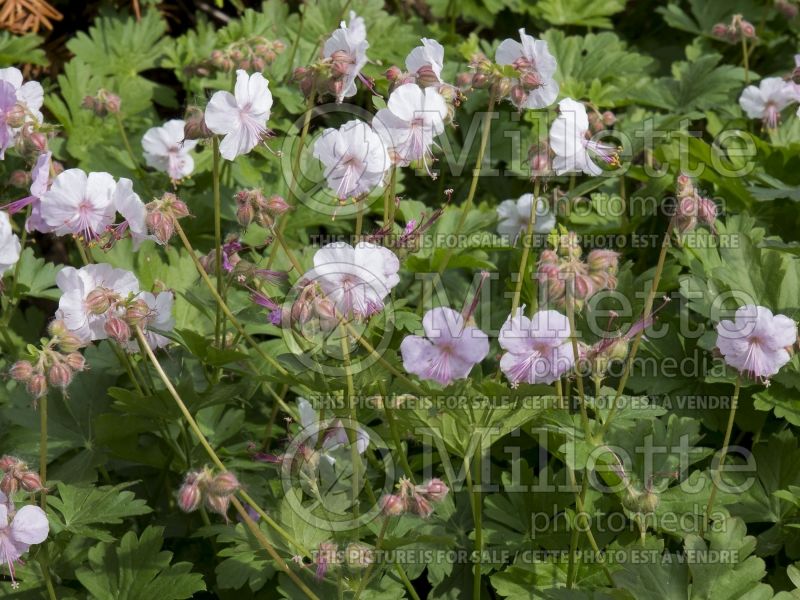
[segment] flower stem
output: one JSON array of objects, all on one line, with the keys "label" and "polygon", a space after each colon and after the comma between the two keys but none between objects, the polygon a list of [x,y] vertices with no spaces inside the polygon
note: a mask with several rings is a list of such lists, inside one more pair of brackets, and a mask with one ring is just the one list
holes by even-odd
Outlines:
[{"label": "flower stem", "polygon": [[[716,471],[716,479],[721,482],[725,458],[727,454],[735,418],[741,384],[741,375],[738,375],[736,381],[734,391],[732,398],[725,436],[723,441],[723,445],[720,451],[719,465]],[[713,475],[711,481],[712,482],[711,491],[705,511],[705,516],[702,522],[701,529],[701,536],[705,529],[707,520],[710,519],[719,485],[715,481]]]},{"label": "flower stem", "polygon": [[47,477],[48,451],[48,412],[47,407],[48,397],[46,393],[39,400],[40,426],[39,470],[39,477],[43,488],[40,498],[40,505],[43,510],[47,507],[47,499],[46,485]]},{"label": "flower stem", "polygon": [[523,241],[523,251],[520,263],[515,291],[512,300],[511,316],[514,315],[520,303],[520,297],[525,277],[526,269],[532,243],[536,220],[536,211],[538,202],[539,188],[539,178],[537,178],[534,183],[533,201],[531,207],[529,221],[526,230],[526,235]]},{"label": "flower stem", "polygon": [[[607,417],[600,430],[599,437],[601,441],[607,432],[614,417],[622,394],[629,378],[636,355],[646,328],[645,327],[635,336],[627,359],[623,373],[616,390],[615,396]],[[670,241],[674,223],[671,219],[663,238],[662,245],[651,288],[646,299],[642,318],[647,319],[651,313],[663,270],[668,249],[671,245]]]},{"label": "flower stem", "polygon": [[289,568],[287,564],[270,543],[258,526],[253,520],[236,497],[232,497],[231,502],[239,513],[244,522],[254,536],[277,564],[279,568],[287,574],[294,584],[298,586],[309,599],[314,600],[319,600],[319,597],[311,590],[307,586],[299,577],[296,573]]},{"label": "flower stem", "polygon": [[473,514],[475,529],[474,552],[475,550],[475,562],[473,574],[473,590],[472,599],[479,600],[481,597],[482,557],[483,542],[482,521],[482,501],[480,488],[481,486],[481,473],[482,467],[481,462],[482,458],[481,445],[479,440],[474,456],[475,474],[474,481],[470,487],[470,491],[473,497]]},{"label": "flower stem", "polygon": [[395,193],[398,167],[394,164],[391,169],[390,182],[385,191],[384,198],[384,213],[383,215],[384,227],[388,229],[388,233],[391,234],[393,229],[395,212]]},{"label": "flower stem", "polygon": [[115,112],[114,115],[120,134],[123,144],[128,155],[132,162],[133,168],[138,174],[142,174],[142,170],[139,166],[137,158],[134,153],[129,141],[122,119],[120,112]]},{"label": "flower stem", "polygon": [[[461,232],[472,206],[474,199],[486,149],[491,129],[491,121],[494,114],[495,98],[494,90],[489,95],[489,103],[487,111],[483,117],[481,141],[467,198],[463,206],[462,211],[454,232],[454,238],[457,239]],[[448,249],[437,271],[437,282],[445,270],[455,250],[454,247]]]},{"label": "flower stem", "polygon": [[356,429],[357,425],[357,414],[355,402],[355,392],[348,345],[348,337],[344,327],[340,325],[340,342],[343,355],[343,366],[345,374],[346,386],[344,393],[344,400],[348,407],[350,424],[346,432],[350,447],[352,476],[351,477],[351,488],[353,508],[353,520],[356,525],[356,532],[355,537],[359,538],[359,529],[358,525],[359,515],[359,472],[361,465],[360,455],[358,449]]},{"label": "flower stem", "polygon": [[[359,585],[355,595],[355,600],[359,600],[364,589],[370,580],[376,564],[374,561],[367,568],[359,583]],[[388,529],[390,518],[389,516],[384,516],[383,522],[377,538],[375,546],[376,550],[380,551],[384,540],[385,535]]]},{"label": "flower stem", "polygon": [[750,81],[749,68],[749,58],[747,42],[747,38],[742,34],[742,41],[741,39],[742,47],[743,63],[745,80],[745,84],[749,85]]},{"label": "flower stem", "polygon": [[[287,372],[275,359],[265,353],[258,344],[246,331],[243,326],[232,313],[227,305],[218,292],[205,270],[200,263],[193,248],[179,222],[175,221],[176,230],[183,243],[194,263],[197,271],[222,310],[228,319],[234,327],[259,355],[263,359],[277,369],[280,373],[285,375]],[[279,401],[287,412],[292,412],[284,405],[282,399]]]},{"label": "flower stem", "polygon": [[574,286],[575,282],[574,277],[566,283],[566,304],[567,314],[570,330],[570,339],[575,360],[575,372],[579,398],[579,405],[585,440],[589,443],[594,443],[586,406],[583,377],[581,371],[582,366],[579,357],[579,350],[576,331],[575,318],[575,307]]},{"label": "flower stem", "polygon": [[[219,140],[217,136],[212,136],[212,173],[214,220],[215,250],[215,274],[217,282],[217,294],[224,300],[225,296],[223,287],[222,264],[221,208],[220,179],[220,163]],[[221,306],[218,304],[216,311],[215,330],[215,343],[220,348],[223,317]]]},{"label": "flower stem", "polygon": [[[135,332],[143,349],[167,390],[173,398],[195,436],[215,466],[222,471],[227,471],[227,469],[201,430],[198,424],[166,374],[157,358],[144,337],[141,328],[137,326]],[[276,524],[255,502],[249,494],[243,490],[239,490],[239,494],[245,502],[252,506],[255,511],[287,541],[307,556],[309,555],[306,549],[292,538],[287,532]]]}]

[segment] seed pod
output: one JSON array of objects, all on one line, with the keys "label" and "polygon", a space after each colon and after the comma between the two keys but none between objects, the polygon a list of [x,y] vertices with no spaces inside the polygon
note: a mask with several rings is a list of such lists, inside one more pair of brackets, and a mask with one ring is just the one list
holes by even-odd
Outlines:
[{"label": "seed pod", "polygon": [[111,317],[105,322],[104,329],[107,335],[112,339],[120,343],[127,342],[131,337],[131,331],[129,325],[122,319],[118,317]]},{"label": "seed pod", "polygon": [[19,482],[23,490],[30,493],[36,493],[42,491],[44,487],[38,474],[32,471],[27,471],[20,476]]},{"label": "seed pod", "polygon": [[49,369],[47,373],[48,382],[52,385],[57,387],[66,388],[71,382],[73,375],[73,371],[64,363],[59,362],[52,365]]},{"label": "seed pod", "polygon": [[70,352],[65,358],[66,363],[73,371],[80,372],[85,369],[85,359],[81,353],[77,352]]},{"label": "seed pod", "polygon": [[406,498],[400,495],[392,494],[390,495],[384,495],[380,501],[381,508],[384,514],[388,516],[398,516],[404,514],[408,508]]},{"label": "seed pod", "polygon": [[32,364],[27,359],[15,362],[9,370],[9,374],[15,381],[24,382],[28,381],[32,376],[34,372]]},{"label": "seed pod", "polygon": [[28,381],[26,387],[28,393],[35,399],[43,397],[48,391],[47,381],[45,377],[42,373],[34,373]]},{"label": "seed pod", "polygon": [[235,493],[241,486],[236,476],[231,471],[226,471],[215,476],[209,485],[208,492],[210,494],[222,496],[229,496]]}]

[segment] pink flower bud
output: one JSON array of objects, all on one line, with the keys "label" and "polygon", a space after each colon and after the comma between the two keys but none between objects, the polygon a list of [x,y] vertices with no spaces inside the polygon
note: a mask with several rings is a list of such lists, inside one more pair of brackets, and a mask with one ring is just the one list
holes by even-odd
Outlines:
[{"label": "pink flower bud", "polygon": [[20,476],[19,482],[23,490],[30,493],[36,493],[42,491],[44,487],[38,474],[31,471],[27,471]]},{"label": "pink flower bud", "polygon": [[723,23],[716,23],[712,28],[711,32],[713,36],[721,38],[727,37],[728,30],[727,26]]},{"label": "pink flower bud", "polygon": [[389,82],[395,82],[403,74],[399,67],[395,66],[391,66],[385,73],[385,76]]},{"label": "pink flower bud", "polygon": [[471,84],[473,88],[480,89],[485,88],[489,81],[487,75],[480,73],[476,73],[472,78]]},{"label": "pink flower bud", "polygon": [[19,487],[19,483],[17,479],[11,472],[6,473],[0,481],[0,492],[4,493],[9,499],[18,491]]},{"label": "pink flower bud", "polygon": [[81,353],[77,352],[70,352],[65,358],[66,363],[69,368],[76,372],[82,372],[85,368],[85,359]]},{"label": "pink flower bud", "polygon": [[29,188],[31,181],[31,177],[29,172],[17,169],[11,172],[9,179],[9,183],[13,186],[19,188]]},{"label": "pink flower bud", "polygon": [[230,495],[223,496],[211,494],[210,493],[206,495],[205,500],[206,508],[211,512],[222,515],[227,521],[227,514],[230,503]]},{"label": "pink flower bud", "polygon": [[266,208],[274,215],[281,215],[287,212],[291,209],[291,206],[286,202],[284,198],[278,195],[274,195],[269,197],[266,201]]},{"label": "pink flower bud", "polygon": [[184,130],[184,135],[185,139],[190,140],[206,139],[210,138],[213,134],[207,127],[205,123],[204,114],[203,110],[196,106],[190,106],[187,110],[184,119],[185,123]]},{"label": "pink flower bud", "polygon": [[243,203],[238,206],[236,214],[239,224],[243,227],[247,227],[253,222],[254,218],[254,211],[253,206],[249,203]]},{"label": "pink flower bud", "polygon": [[590,271],[599,271],[613,273],[617,273],[619,262],[619,253],[612,250],[596,249],[589,252],[586,259],[587,264]]},{"label": "pink flower bud", "polygon": [[756,37],[756,31],[754,26],[749,22],[745,20],[742,20],[740,26],[742,34],[745,38],[751,39]]},{"label": "pink flower bud", "polygon": [[25,123],[27,112],[24,106],[18,103],[17,102],[6,114],[6,123],[9,127],[16,128],[22,127]]},{"label": "pink flower bud", "polygon": [[429,65],[425,65],[417,70],[416,77],[417,82],[420,87],[426,87],[439,85],[440,81],[437,75]]},{"label": "pink flower bud", "polygon": [[183,512],[190,513],[198,509],[202,501],[203,496],[199,486],[196,482],[185,482],[180,488],[177,501],[179,507]]},{"label": "pink flower bud", "polygon": [[236,476],[231,471],[226,471],[215,476],[209,485],[208,492],[210,494],[222,496],[230,496],[240,489],[240,484]]},{"label": "pink flower bud", "polygon": [[71,332],[70,331],[63,320],[57,319],[50,322],[48,326],[48,333],[52,336],[56,337],[60,337],[67,334]]},{"label": "pink flower bud", "polygon": [[136,299],[126,309],[124,318],[127,323],[133,326],[144,326],[145,323],[151,315],[152,311],[149,305],[143,299]]},{"label": "pink flower bud", "polygon": [[383,513],[388,516],[399,516],[403,514],[407,511],[407,502],[405,497],[400,495],[391,494],[382,496],[380,500],[380,505]]},{"label": "pink flower bud", "polygon": [[537,88],[542,85],[542,80],[537,71],[527,71],[521,75],[520,80],[522,87],[528,90],[532,90]]},{"label": "pink flower bud", "polygon": [[83,347],[85,344],[76,334],[70,332],[58,337],[57,345],[63,352],[72,353]]},{"label": "pink flower bud", "polygon": [[127,342],[131,337],[131,331],[129,326],[123,319],[113,316],[106,320],[104,327],[106,334],[112,339],[120,343]]},{"label": "pink flower bud", "polygon": [[73,372],[66,364],[60,363],[54,363],[49,369],[47,374],[48,382],[52,385],[57,387],[66,388],[71,382],[73,376]]},{"label": "pink flower bud", "polygon": [[582,274],[576,274],[574,284],[575,297],[579,300],[584,300],[590,297],[595,291],[595,284],[590,276]]},{"label": "pink flower bud", "polygon": [[32,376],[34,371],[31,363],[26,360],[21,360],[12,365],[9,371],[11,378],[19,382],[27,382]]},{"label": "pink flower bud", "polygon": [[444,500],[449,492],[449,488],[441,479],[433,478],[426,485],[416,487],[418,492],[424,494],[427,498],[433,502],[439,502]]},{"label": "pink flower bud", "polygon": [[95,315],[101,315],[107,312],[111,306],[114,297],[113,292],[105,288],[99,287],[91,291],[87,296],[84,302],[86,309],[91,313]]},{"label": "pink flower bud", "polygon": [[527,98],[528,94],[522,86],[514,86],[510,92],[510,98],[513,104],[519,107],[523,105]]},{"label": "pink flower bud", "polygon": [[697,211],[699,220],[708,225],[712,225],[715,223],[717,215],[717,207],[713,200],[705,198],[700,198],[698,204]]},{"label": "pink flower bud", "polygon": [[434,513],[434,509],[431,503],[421,494],[414,494],[411,499],[411,510],[424,519],[428,518]]},{"label": "pink flower bud", "polygon": [[0,459],[0,471],[5,472],[16,467],[23,463],[20,459],[16,457],[8,455],[3,455]]},{"label": "pink flower bud", "polygon": [[602,120],[605,126],[609,127],[613,126],[616,122],[616,115],[612,111],[608,110],[602,113]]},{"label": "pink flower bud", "polygon": [[28,381],[26,387],[28,393],[35,399],[43,397],[48,391],[47,381],[45,377],[42,373],[34,373]]},{"label": "pink flower bud", "polygon": [[558,265],[559,258],[555,250],[546,249],[541,252],[540,257],[540,265],[547,264]]}]

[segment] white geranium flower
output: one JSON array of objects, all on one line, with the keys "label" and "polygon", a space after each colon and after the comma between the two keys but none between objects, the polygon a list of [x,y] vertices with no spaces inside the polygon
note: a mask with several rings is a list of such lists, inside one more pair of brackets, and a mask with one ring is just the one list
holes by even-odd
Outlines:
[{"label": "white geranium flower", "polygon": [[604,171],[595,164],[589,155],[589,151],[602,160],[612,165],[618,165],[618,149],[610,145],[588,139],[589,123],[587,113],[583,104],[567,97],[559,102],[559,115],[554,121],[550,130],[550,146],[556,155],[553,161],[553,168],[558,175],[574,172],[581,172],[591,175],[599,175]]},{"label": "white geranium flower", "polygon": [[[141,292],[136,298],[143,300],[150,307],[151,312],[140,326],[151,349],[155,350],[167,346],[172,340],[149,329],[153,328],[162,331],[173,331],[175,320],[172,313],[173,309],[174,297],[173,292],[165,291],[155,295],[149,292]],[[125,344],[127,352],[139,352],[140,350],[135,338]]]},{"label": "white geranium flower", "polygon": [[86,306],[86,301],[89,294],[100,287],[124,298],[139,294],[139,282],[133,273],[123,269],[116,269],[107,264],[91,264],[78,269],[66,267],[60,271],[56,277],[56,284],[62,292],[55,318],[64,320],[69,330],[85,341],[105,339],[108,337],[104,327],[110,311],[100,315],[92,313]]},{"label": "white geranium flower", "polygon": [[369,44],[366,39],[366,30],[363,19],[350,12],[351,19],[349,25],[342,22],[339,27],[323,45],[323,56],[331,61],[333,69],[336,102],[341,103],[343,98],[355,95],[356,91],[355,81],[360,75],[368,60],[366,54]]},{"label": "white geranium flower", "polygon": [[785,81],[779,77],[769,77],[761,80],[758,86],[752,85],[745,88],[739,100],[739,104],[749,118],[761,119],[767,128],[774,129],[779,124],[781,111],[790,104],[798,100],[796,96],[794,83]]},{"label": "white geranium flower", "polygon": [[269,118],[273,100],[267,81],[259,72],[249,75],[241,68],[237,73],[234,95],[226,91],[219,91],[214,94],[209,102],[205,112],[205,123],[211,131],[224,137],[220,145],[220,153],[226,160],[234,160],[237,156],[248,153],[261,141],[267,130],[266,125]]},{"label": "white geranium flower", "polygon": [[41,84],[35,81],[23,82],[23,76],[20,70],[14,67],[0,69],[0,81],[4,81],[10,84],[15,89],[17,103],[21,104],[26,110],[30,119],[38,123],[43,122],[43,116],[40,110],[43,104],[44,93]]},{"label": "white geranium flower", "polygon": [[538,40],[531,36],[526,34],[524,29],[519,29],[521,43],[511,38],[501,42],[496,51],[495,60],[499,65],[511,65],[520,72],[520,78],[513,80],[519,91],[517,95],[512,95],[512,100],[520,109],[524,108],[535,109],[549,107],[556,99],[559,92],[559,86],[554,77],[557,67],[556,61],[550,52],[547,43],[543,40]]},{"label": "white geranium flower", "polygon": [[444,48],[438,41],[426,38],[421,38],[422,45],[414,48],[409,54],[405,61],[406,68],[410,74],[416,77],[420,76],[421,72],[425,73],[428,72],[432,73],[439,82],[442,83],[441,75],[443,67],[444,55]]},{"label": "white geranium flower", "polygon": [[126,178],[120,178],[114,193],[114,203],[116,210],[124,218],[124,222],[116,228],[119,237],[126,229],[130,230],[134,250],[137,250],[144,240],[158,241],[156,237],[149,234],[146,222],[146,208],[139,196],[133,191],[133,182]]},{"label": "white geranium flower", "polygon": [[384,176],[390,165],[389,155],[382,140],[369,125],[359,120],[353,120],[342,125],[339,129],[327,128],[314,144],[313,155],[323,163],[325,176],[329,187],[340,200],[360,197],[369,193],[383,182]]},{"label": "white geranium flower", "polygon": [[0,210],[0,277],[17,263],[20,257],[21,247],[20,240],[12,230],[9,215],[5,212]]},{"label": "white geranium flower", "polygon": [[48,226],[53,227],[58,236],[69,234],[81,236],[86,240],[94,240],[113,223],[115,215],[114,194],[117,184],[109,173],[101,172],[85,173],[82,169],[67,169],[59,174],[53,182],[51,188],[42,195],[39,208],[41,217]]},{"label": "white geranium flower", "polygon": [[330,243],[319,250],[314,254],[314,268],[304,275],[303,279],[318,284],[326,296],[335,306],[338,314],[347,319],[354,318],[367,318],[383,309],[385,299],[399,282],[399,261],[396,255],[388,249],[368,242],[359,242],[355,248],[344,242]]},{"label": "white geranium flower", "polygon": [[[510,199],[502,201],[496,209],[499,221],[497,227],[498,234],[516,242],[519,236],[527,231],[531,213],[531,207],[533,200],[533,194],[526,193],[516,200]],[[536,204],[536,220],[533,232],[539,234],[547,234],[555,227],[556,218],[549,210],[546,199],[539,197]]]},{"label": "white geranium flower", "polygon": [[162,126],[148,129],[142,139],[142,145],[144,152],[144,157],[147,165],[159,171],[167,173],[172,180],[179,180],[190,175],[194,168],[194,161],[190,152],[198,144],[197,140],[184,140],[184,133],[185,121],[178,119],[165,122]]},{"label": "white geranium flower", "polygon": [[373,122],[373,126],[391,152],[396,163],[401,166],[406,166],[414,161],[422,160],[430,174],[427,161],[430,156],[430,149],[435,137],[444,132],[444,120],[447,115],[447,106],[445,100],[436,89],[429,87],[423,89],[411,82],[400,86],[391,93],[386,108],[378,111]]}]

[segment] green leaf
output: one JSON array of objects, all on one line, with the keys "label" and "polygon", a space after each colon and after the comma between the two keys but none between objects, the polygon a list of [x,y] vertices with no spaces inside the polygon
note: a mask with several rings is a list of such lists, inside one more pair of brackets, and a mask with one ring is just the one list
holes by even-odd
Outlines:
[{"label": "green leaf", "polygon": [[121,523],[124,518],[146,514],[151,512],[145,501],[135,497],[134,493],[124,489],[134,484],[122,484],[115,486],[81,487],[58,482],[59,497],[49,497],[48,505],[59,513],[59,529],[78,535],[109,542],[116,539],[105,530],[97,528],[96,525],[113,525]]},{"label": "green leaf", "polygon": [[184,562],[171,564],[173,553],[161,550],[164,528],[151,526],[144,530],[139,539],[134,532],[125,533],[118,546],[107,543],[100,543],[88,551],[89,566],[76,569],[76,576],[94,598],[101,600],[179,600],[192,597],[196,593],[206,589],[202,576],[191,572],[192,563]]},{"label": "green leaf", "polygon": [[60,290],[55,287],[55,279],[60,267],[41,258],[36,257],[32,248],[26,248],[22,253],[18,265],[18,275],[17,284],[22,295],[53,300],[57,300],[61,294]]},{"label": "green leaf", "polygon": [[46,65],[48,61],[44,51],[41,46],[43,40],[40,36],[32,34],[28,34],[20,36],[12,34],[7,31],[0,31],[0,65],[4,66],[23,63],[30,64]]},{"label": "green leaf", "polygon": [[626,4],[625,0],[540,0],[531,11],[534,15],[545,20],[554,25],[575,25],[610,29],[613,25],[608,17],[623,11]]}]

